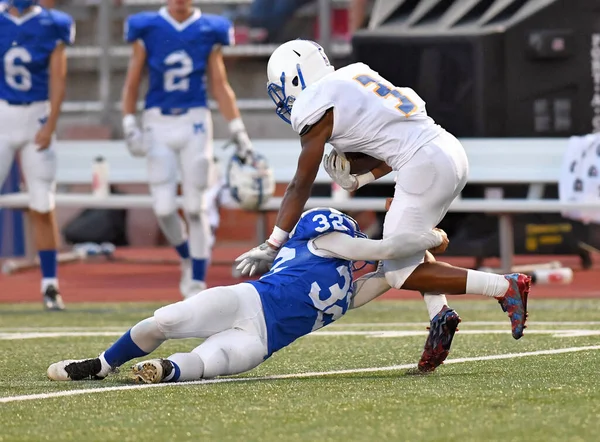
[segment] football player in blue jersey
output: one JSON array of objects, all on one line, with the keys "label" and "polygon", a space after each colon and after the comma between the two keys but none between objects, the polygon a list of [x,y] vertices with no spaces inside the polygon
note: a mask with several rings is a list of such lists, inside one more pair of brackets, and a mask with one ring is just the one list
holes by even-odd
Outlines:
[{"label": "football player in blue jersey", "polygon": [[64,304],[58,290],[57,267],[57,255],[58,237],[54,211],[54,203],[56,160],[54,147],[55,131],[65,93],[67,65],[65,47],[73,43],[75,34],[74,22],[70,16],[59,11],[43,9],[36,0],[9,0],[0,7],[0,88],[0,185],[6,179],[15,155],[19,153],[21,168],[26,182],[29,195],[29,215],[33,227],[36,246],[38,250],[42,277],[41,289],[45,307],[52,310],[64,310]]},{"label": "football player in blue jersey", "polygon": [[[225,287],[215,287],[177,303],[158,309],[152,317],[139,322],[97,358],[77,361],[67,360],[55,363],[48,368],[47,375],[53,380],[101,379],[129,360],[147,355],[158,348],[165,340],[195,337],[207,339],[192,352],[175,354],[166,359],[153,359],[138,363],[133,368],[135,376],[142,382],[186,381],[245,372],[257,366],[274,353],[303,336],[319,329],[342,317],[351,305],[355,293],[352,275],[353,260],[384,259],[394,255],[394,251],[403,248],[403,238],[394,237],[381,241],[368,240],[352,218],[334,209],[323,208],[306,211],[290,235],[290,239],[280,251],[270,271],[258,280]],[[433,248],[442,244],[442,238],[438,231],[432,231],[420,239],[422,247]],[[360,305],[377,296],[371,294],[361,294]],[[359,290],[371,290],[373,286],[362,281]]]},{"label": "football player in blue jersey", "polygon": [[[192,5],[192,0],[168,0],[167,5],[157,12],[144,12],[132,15],[126,20],[125,38],[133,50],[122,95],[123,130],[131,155],[147,157],[150,192],[153,199],[153,208],[162,232],[182,259],[182,274],[180,289],[183,297],[190,296],[206,288],[205,280],[209,249],[210,228],[207,217],[207,183],[211,181],[213,152],[211,114],[207,106],[207,92],[215,99],[223,116],[229,123],[232,138],[237,147],[237,156],[246,160],[252,158],[252,146],[239,112],[234,93],[228,82],[221,47],[234,44],[232,24],[223,17],[203,13]],[[144,68],[149,72],[149,83],[140,130],[135,117],[137,98]],[[183,230],[176,203],[178,172],[180,172],[184,207],[189,233],[189,246]]]},{"label": "football player in blue jersey", "polygon": [[[152,317],[139,322],[97,358],[81,360],[66,360],[51,364],[46,373],[51,380],[101,379],[127,361],[144,356],[156,350],[165,340],[195,337],[207,339],[190,353],[177,353],[165,359],[151,359],[135,364],[132,369],[137,380],[148,383],[186,381],[245,372],[257,366],[274,353],[300,338],[329,324],[343,316],[351,308],[360,307],[391,288],[383,274],[367,274],[353,282],[353,261],[393,259],[405,250],[420,247],[437,253],[444,251],[449,242],[443,231],[435,229],[417,237],[409,234],[398,234],[379,241],[367,239],[352,218],[332,208],[320,208],[305,211],[290,234],[290,238],[280,250],[270,270],[258,280],[225,287],[210,288],[197,296],[158,309]],[[428,338],[424,354],[418,365],[420,372],[432,372],[447,357],[455,330],[450,333],[436,333]],[[430,292],[436,291],[441,283],[428,281],[431,268],[441,274],[451,266],[437,262],[428,251],[426,259],[406,280],[406,288]],[[453,326],[442,319],[437,330]]]}]

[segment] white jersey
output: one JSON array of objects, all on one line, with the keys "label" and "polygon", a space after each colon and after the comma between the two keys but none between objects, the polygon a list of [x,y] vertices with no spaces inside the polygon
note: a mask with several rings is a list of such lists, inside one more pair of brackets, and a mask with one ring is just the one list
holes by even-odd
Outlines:
[{"label": "white jersey", "polygon": [[355,63],[330,73],[301,92],[292,106],[291,121],[293,129],[299,133],[305,128],[319,121],[328,109],[333,108],[334,116],[333,132],[329,142],[338,152],[360,152],[384,161],[396,171],[408,161],[417,150],[438,136],[442,130],[426,113],[425,103],[412,89],[395,87],[364,63]]}]

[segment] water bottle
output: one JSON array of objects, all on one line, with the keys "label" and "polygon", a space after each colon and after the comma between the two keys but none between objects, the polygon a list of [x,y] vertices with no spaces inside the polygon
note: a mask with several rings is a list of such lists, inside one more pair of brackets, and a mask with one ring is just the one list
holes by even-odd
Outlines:
[{"label": "water bottle", "polygon": [[534,270],[532,273],[532,282],[535,284],[570,284],[573,279],[573,272],[571,268],[560,268],[556,269],[544,269]]},{"label": "water bottle", "polygon": [[110,192],[109,189],[109,168],[108,163],[105,158],[100,156],[96,158],[93,164],[92,171],[92,192],[95,197],[102,198],[107,198]]}]

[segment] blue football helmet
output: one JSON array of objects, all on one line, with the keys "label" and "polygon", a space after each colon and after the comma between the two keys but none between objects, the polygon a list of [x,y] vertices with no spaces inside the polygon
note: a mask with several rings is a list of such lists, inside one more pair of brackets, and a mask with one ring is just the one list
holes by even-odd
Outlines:
[{"label": "blue football helmet", "polygon": [[26,10],[31,7],[39,4],[39,0],[8,0],[8,4],[9,6],[17,8],[17,9],[21,14]]}]

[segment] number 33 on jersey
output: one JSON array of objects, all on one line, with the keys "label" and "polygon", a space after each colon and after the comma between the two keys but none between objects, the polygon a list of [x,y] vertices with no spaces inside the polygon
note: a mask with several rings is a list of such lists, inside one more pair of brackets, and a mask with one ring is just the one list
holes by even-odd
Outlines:
[{"label": "number 33 on jersey", "polygon": [[47,10],[35,5],[27,14],[20,17],[14,17],[9,14],[7,5],[3,3],[0,7],[0,53],[2,60],[0,67],[0,99],[16,104],[44,101],[48,100],[49,62],[50,56],[58,44],[63,43],[69,45],[74,42],[75,34],[75,28],[72,18],[68,15],[56,10]]},{"label": "number 33 on jersey", "polygon": [[144,12],[130,16],[125,23],[125,40],[130,43],[138,41],[146,48],[146,63],[149,69],[149,86],[145,108],[159,107],[164,109],[171,108],[183,108],[206,107],[207,103],[205,77],[208,59],[215,45],[234,45],[231,23],[223,17],[202,13],[197,8],[190,18],[181,23],[173,19],[164,7],[157,12]]}]

